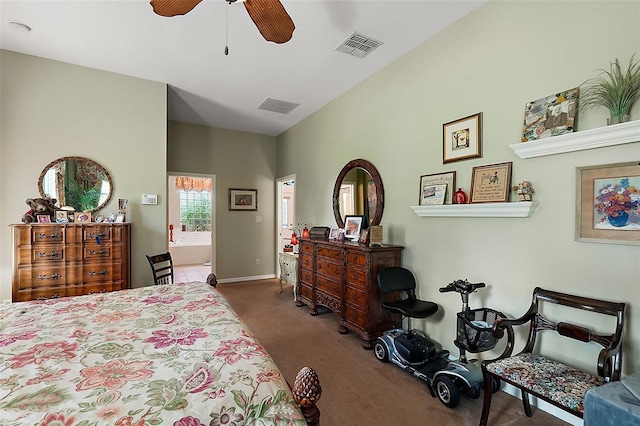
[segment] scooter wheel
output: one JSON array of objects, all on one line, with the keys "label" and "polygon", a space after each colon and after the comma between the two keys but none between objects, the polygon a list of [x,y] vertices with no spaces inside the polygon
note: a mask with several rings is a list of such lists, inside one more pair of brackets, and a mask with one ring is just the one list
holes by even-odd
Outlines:
[{"label": "scooter wheel", "polygon": [[389,353],[386,344],[379,339],[377,339],[374,344],[373,350],[376,357],[379,361],[384,362],[388,362],[389,360]]},{"label": "scooter wheel", "polygon": [[442,404],[449,408],[455,408],[459,404],[460,398],[460,390],[454,381],[454,380],[447,376],[440,376],[435,379],[434,383],[434,387],[436,391],[436,395]]}]

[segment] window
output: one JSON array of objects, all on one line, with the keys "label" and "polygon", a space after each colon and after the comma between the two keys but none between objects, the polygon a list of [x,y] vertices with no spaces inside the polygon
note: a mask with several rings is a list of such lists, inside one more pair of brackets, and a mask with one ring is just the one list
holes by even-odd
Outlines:
[{"label": "window", "polygon": [[202,231],[211,232],[211,192],[206,191],[180,190],[180,220],[183,231],[192,232]]},{"label": "window", "polygon": [[288,211],[289,199],[287,198],[283,198],[282,201],[282,225],[283,229],[289,228],[288,227],[288,222],[289,224],[288,217]]}]

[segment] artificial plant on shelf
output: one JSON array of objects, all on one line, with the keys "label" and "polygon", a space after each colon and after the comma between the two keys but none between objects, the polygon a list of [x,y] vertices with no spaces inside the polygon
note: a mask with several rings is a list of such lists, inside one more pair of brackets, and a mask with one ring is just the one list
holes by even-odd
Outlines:
[{"label": "artificial plant on shelf", "polygon": [[579,102],[579,109],[584,110],[606,107],[610,113],[610,117],[607,121],[608,124],[614,124],[630,120],[630,111],[633,105],[640,97],[640,61],[635,61],[635,53],[631,58],[627,67],[624,71],[618,59],[610,63],[610,70],[600,69],[599,76],[588,80],[582,84]]}]

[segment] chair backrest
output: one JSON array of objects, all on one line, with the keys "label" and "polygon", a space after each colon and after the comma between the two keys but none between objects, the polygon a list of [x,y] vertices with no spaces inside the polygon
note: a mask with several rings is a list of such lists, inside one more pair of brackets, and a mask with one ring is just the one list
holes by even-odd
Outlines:
[{"label": "chair backrest", "polygon": [[174,274],[172,258],[170,252],[154,255],[145,255],[150,264],[152,269],[154,284],[158,285],[161,284],[174,284]]},{"label": "chair backrest", "polygon": [[400,267],[390,267],[382,269],[378,272],[378,284],[383,300],[388,293],[402,291],[406,293],[408,298],[415,299],[416,280],[412,272],[406,268]]}]

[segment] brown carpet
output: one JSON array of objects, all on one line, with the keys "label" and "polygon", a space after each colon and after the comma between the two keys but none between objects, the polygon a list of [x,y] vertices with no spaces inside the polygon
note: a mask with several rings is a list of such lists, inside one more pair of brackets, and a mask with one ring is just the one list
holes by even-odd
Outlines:
[{"label": "brown carpet", "polygon": [[[303,366],[309,366],[317,372],[324,392],[318,404],[321,411],[321,426],[397,425],[407,426],[420,425],[478,425],[482,404],[482,397],[474,400],[463,395],[459,405],[454,409],[450,409],[431,396],[426,384],[393,364],[379,362],[371,351],[362,349],[360,337],[353,332],[343,336],[337,332],[338,317],[329,311],[314,317],[310,315],[308,307],[296,307],[293,301],[292,287],[286,287],[280,294],[277,279],[256,281],[219,284],[218,289],[271,355],[289,382],[293,383],[296,374]],[[499,425],[566,425],[567,423],[541,410],[533,408],[533,418],[527,418],[523,410],[521,401],[503,392],[494,394],[489,421],[490,426]]]}]

